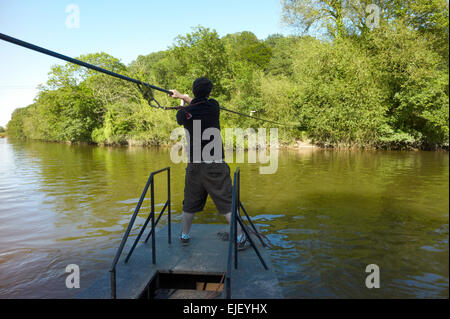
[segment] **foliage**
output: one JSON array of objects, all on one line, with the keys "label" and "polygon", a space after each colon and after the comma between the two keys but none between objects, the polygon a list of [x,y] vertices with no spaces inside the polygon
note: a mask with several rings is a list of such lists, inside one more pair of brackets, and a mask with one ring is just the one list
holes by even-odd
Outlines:
[{"label": "foliage", "polygon": [[442,143],[448,144],[449,136],[448,68],[442,69],[442,57],[439,52],[434,51],[431,45],[424,40],[419,31],[412,30],[400,22],[395,28],[383,28],[376,30],[368,37],[366,45],[377,67],[378,82],[384,86],[384,103],[388,106],[387,115],[388,123],[395,132],[404,132],[414,137],[417,142],[430,146]]},{"label": "foliage", "polygon": [[363,145],[374,145],[379,135],[379,129],[385,122],[385,107],[382,103],[382,92],[373,75],[374,68],[373,63],[367,56],[365,52],[353,44],[351,40],[342,39],[331,44],[305,38],[305,43],[300,43],[294,63],[295,81],[299,88],[299,96],[295,100],[293,108],[298,111],[300,119],[309,129],[311,137],[315,140],[326,144]]},{"label": "foliage", "polygon": [[[345,1],[303,1],[285,0],[284,16],[289,15],[290,22],[309,27],[315,21],[323,23],[332,41],[306,36],[283,36],[276,33],[261,41],[253,33],[246,31],[219,37],[216,31],[199,26],[190,33],[178,36],[170,49],[139,57],[128,66],[106,53],[85,54],[80,59],[158,86],[191,94],[193,80],[200,76],[208,76],[214,83],[212,96],[229,109],[287,124],[278,128],[281,143],[290,144],[305,137],[320,145],[330,146],[396,148],[425,148],[448,147],[449,133],[448,44],[443,44],[442,38],[448,39],[448,5],[443,7],[440,0],[424,1],[406,1],[403,7],[396,1],[377,1],[384,11],[379,28],[367,29],[362,8],[365,2]],[[171,145],[170,132],[177,126],[174,112],[155,109],[148,106],[135,85],[70,64],[52,67],[47,85],[42,87],[34,103],[25,108],[15,110],[6,128],[10,137],[72,142],[90,142],[100,144]],[[277,125],[221,112],[221,127],[270,128]],[[162,93],[154,92],[161,105],[178,105],[178,101]],[[334,18],[330,20],[317,14],[312,4],[323,5]]]}]

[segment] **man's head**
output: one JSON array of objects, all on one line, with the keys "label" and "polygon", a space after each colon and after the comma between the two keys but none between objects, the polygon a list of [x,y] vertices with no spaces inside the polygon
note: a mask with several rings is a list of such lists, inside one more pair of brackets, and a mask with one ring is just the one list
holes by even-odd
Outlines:
[{"label": "man's head", "polygon": [[211,91],[213,87],[213,84],[208,78],[204,77],[199,77],[193,82],[193,86],[192,90],[195,97],[198,98],[202,98],[209,97]]}]

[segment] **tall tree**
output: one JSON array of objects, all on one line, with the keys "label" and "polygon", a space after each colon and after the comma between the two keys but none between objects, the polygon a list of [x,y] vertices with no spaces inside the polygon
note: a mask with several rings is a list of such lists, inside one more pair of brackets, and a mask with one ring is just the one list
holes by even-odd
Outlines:
[{"label": "tall tree", "polygon": [[191,89],[193,79],[197,77],[204,76],[208,77],[214,84],[212,95],[217,96],[222,95],[228,97],[230,93],[227,87],[227,81],[230,77],[230,73],[229,60],[223,43],[220,39],[216,31],[201,27],[196,27],[192,33],[177,37],[175,45],[170,49],[169,54],[172,59],[171,66],[173,77],[178,79],[175,86],[186,91]]},{"label": "tall tree", "polygon": [[223,38],[222,38],[229,53],[230,57],[236,60],[243,61],[247,62],[261,69],[264,69],[270,61],[272,53],[270,48],[263,42],[258,39],[253,33],[248,31],[245,31],[227,35]]},{"label": "tall tree", "polygon": [[289,24],[298,28],[303,32],[308,32],[311,28],[320,29],[325,28],[330,36],[335,38],[343,36],[346,34],[345,23],[348,8],[346,0],[282,0],[283,9],[283,20]]},{"label": "tall tree", "polygon": [[424,33],[437,35],[441,40],[440,44],[444,44],[444,41],[448,42],[448,11],[449,5],[447,0],[282,0],[283,10],[283,20],[288,24],[298,28],[303,32],[308,32],[311,28],[315,30],[325,29],[330,37],[336,38],[352,34],[365,35],[373,23],[369,23],[376,15],[377,22],[391,24],[396,20],[401,20],[407,25]]}]

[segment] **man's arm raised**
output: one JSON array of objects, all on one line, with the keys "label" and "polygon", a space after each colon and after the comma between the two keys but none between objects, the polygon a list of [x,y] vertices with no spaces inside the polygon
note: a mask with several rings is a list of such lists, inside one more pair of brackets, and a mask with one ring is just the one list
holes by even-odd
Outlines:
[{"label": "man's arm raised", "polygon": [[193,99],[186,94],[182,94],[176,90],[168,90],[173,93],[171,94],[173,95],[169,95],[173,98],[177,98],[180,99],[184,102],[188,104],[190,104],[192,100]]}]

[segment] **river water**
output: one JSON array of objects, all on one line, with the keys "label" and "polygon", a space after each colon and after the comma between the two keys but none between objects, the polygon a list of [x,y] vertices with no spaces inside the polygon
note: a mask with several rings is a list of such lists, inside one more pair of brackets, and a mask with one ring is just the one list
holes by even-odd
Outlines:
[{"label": "river water", "polygon": [[[241,200],[257,225],[273,244],[269,254],[286,298],[449,298],[449,154],[444,152],[387,152],[311,150],[285,150],[279,152],[278,171],[272,175],[259,175],[259,164],[241,164]],[[0,298],[71,298],[107,271],[150,172],[170,165],[172,178],[172,198],[173,222],[180,222],[185,164],[172,164],[168,149],[132,147],[114,148],[33,142],[23,142],[0,139]],[[212,201],[208,199],[205,211],[197,216],[194,223],[225,223],[223,217],[219,216]],[[79,264],[81,275],[81,289],[67,289],[65,283],[68,264]],[[380,288],[368,289],[365,284],[368,264],[378,264],[380,272]],[[159,209],[165,200],[165,175],[156,178],[156,202]],[[135,235],[149,211],[147,200],[134,229]],[[232,171],[239,165],[230,163]],[[161,226],[167,223],[163,216]]]}]

